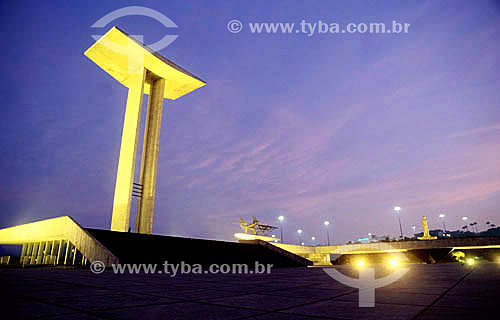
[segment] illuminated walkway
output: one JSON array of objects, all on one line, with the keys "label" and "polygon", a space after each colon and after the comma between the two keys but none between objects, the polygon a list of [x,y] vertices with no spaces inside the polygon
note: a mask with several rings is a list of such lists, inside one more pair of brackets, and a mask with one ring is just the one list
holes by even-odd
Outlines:
[{"label": "illuminated walkway", "polygon": [[[87,270],[57,268],[49,269],[0,269],[0,281],[6,290],[1,290],[2,314],[5,318],[28,319],[35,317],[50,319],[267,319],[396,319],[468,319],[496,312],[500,295],[500,265],[491,263],[480,264],[472,268],[455,264],[412,265],[410,271],[402,278],[388,287],[376,289],[376,308],[358,308],[357,290],[343,285],[329,277],[319,268],[295,268],[273,269],[271,274],[254,275],[179,275],[172,277],[162,274],[116,275],[110,270],[96,276]],[[343,266],[343,271],[349,273],[348,266]]]}]

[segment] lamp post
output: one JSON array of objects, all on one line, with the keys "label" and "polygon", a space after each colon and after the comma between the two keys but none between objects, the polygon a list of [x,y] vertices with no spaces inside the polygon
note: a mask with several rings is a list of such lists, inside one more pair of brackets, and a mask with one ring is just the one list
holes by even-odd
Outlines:
[{"label": "lamp post", "polygon": [[329,235],[329,231],[328,227],[330,223],[328,222],[330,221],[324,221],[325,229],[326,227],[327,239],[327,244],[329,247],[330,243]]},{"label": "lamp post", "polygon": [[416,226],[412,226],[413,232],[413,238],[415,236],[416,230]]},{"label": "lamp post", "polygon": [[303,245],[302,241],[301,238],[302,240],[301,236],[303,232],[303,231],[302,229],[298,229],[297,231],[299,238],[299,243],[301,243]]},{"label": "lamp post", "polygon": [[[467,216],[463,216],[462,219],[462,221],[466,222],[468,219],[468,217]],[[468,227],[467,222],[463,228],[462,226],[462,229],[466,229],[468,232]]]},{"label": "lamp post", "polygon": [[446,230],[444,218],[445,218],[445,214],[441,214],[438,216],[442,219],[443,229],[444,234],[446,234]]},{"label": "lamp post", "polygon": [[400,230],[401,239],[403,239],[403,235],[401,222],[400,215],[401,207],[399,206],[395,206],[394,209],[395,210],[398,217],[399,224]]},{"label": "lamp post", "polygon": [[281,243],[283,243],[283,226],[284,216],[282,215],[281,214],[278,218],[278,219],[280,223],[281,239]]}]

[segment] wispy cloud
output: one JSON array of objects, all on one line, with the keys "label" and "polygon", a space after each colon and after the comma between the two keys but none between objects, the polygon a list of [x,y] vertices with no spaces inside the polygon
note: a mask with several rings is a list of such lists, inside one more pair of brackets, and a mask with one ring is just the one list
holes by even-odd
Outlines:
[{"label": "wispy cloud", "polygon": [[484,127],[472,129],[453,134],[448,137],[452,138],[459,138],[473,136],[480,136],[486,134],[500,134],[500,123],[495,124]]}]

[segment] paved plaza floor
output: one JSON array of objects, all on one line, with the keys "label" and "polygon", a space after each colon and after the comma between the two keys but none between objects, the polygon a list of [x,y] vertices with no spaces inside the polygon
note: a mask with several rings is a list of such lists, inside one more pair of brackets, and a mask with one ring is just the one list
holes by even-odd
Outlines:
[{"label": "paved plaza floor", "polygon": [[[374,308],[359,308],[358,303],[358,289],[349,287],[331,278],[320,268],[301,268],[273,269],[270,274],[179,274],[174,277],[164,274],[114,274],[112,270],[107,270],[101,274],[93,274],[90,270],[61,268],[0,269],[0,319],[241,319],[275,320],[284,319],[466,319],[492,318],[498,311],[500,299],[500,264],[484,263],[469,267],[456,264],[410,265],[410,271],[395,283],[375,290],[376,303]],[[346,274],[357,274],[349,267],[339,267]]]}]

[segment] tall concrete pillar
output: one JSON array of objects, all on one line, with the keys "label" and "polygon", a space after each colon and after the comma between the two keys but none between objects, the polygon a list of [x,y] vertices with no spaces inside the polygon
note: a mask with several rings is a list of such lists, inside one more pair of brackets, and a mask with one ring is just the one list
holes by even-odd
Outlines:
[{"label": "tall concrete pillar", "polygon": [[75,265],[76,258],[78,250],[77,250],[76,246],[73,246],[73,254],[72,265]]},{"label": "tall concrete pillar", "polygon": [[33,259],[35,247],[35,243],[30,243],[29,256],[29,257],[26,262],[26,264],[30,264],[32,263],[31,260]]},{"label": "tall concrete pillar", "polygon": [[138,132],[140,125],[140,119],[144,89],[144,84],[146,75],[146,71],[143,67],[137,74],[131,74],[129,80],[130,85],[129,89],[125,114],[117,175],[115,189],[111,230],[125,232],[129,231],[130,213],[130,208],[136,160],[136,154],[138,138]]},{"label": "tall concrete pillar", "polygon": [[67,264],[68,256],[70,252],[71,248],[70,248],[71,246],[69,240],[67,240],[66,247],[66,249],[64,261],[64,265],[66,265]]},{"label": "tall concrete pillar", "polygon": [[44,247],[43,255],[42,260],[42,264],[48,264],[49,262],[48,263],[49,250],[50,242],[45,242]]},{"label": "tall concrete pillar", "polygon": [[155,198],[157,179],[160,136],[162,120],[165,80],[161,78],[151,78],[151,93],[149,99],[148,105],[141,166],[140,183],[142,186],[142,196],[139,201],[138,206],[138,211],[136,219],[136,232],[148,234],[152,233],[153,220],[155,204]]},{"label": "tall concrete pillar", "polygon": [[38,243],[33,243],[32,246],[32,250],[31,255],[30,264],[35,264],[37,256],[38,247]]},{"label": "tall concrete pillar", "polygon": [[20,258],[20,262],[23,266],[24,264],[24,259],[26,255],[27,245],[26,243],[23,243],[22,246]]},{"label": "tall concrete pillar", "polygon": [[54,265],[57,265],[59,263],[60,259],[61,251],[63,244],[63,240],[59,240],[58,249],[57,257],[55,261]]},{"label": "tall concrete pillar", "polygon": [[51,244],[50,257],[49,261],[47,263],[49,264],[53,264],[53,260],[55,260],[54,256],[55,244],[55,240],[53,240]]},{"label": "tall concrete pillar", "polygon": [[43,249],[44,243],[45,242],[39,242],[38,251],[35,264],[42,264]]}]

